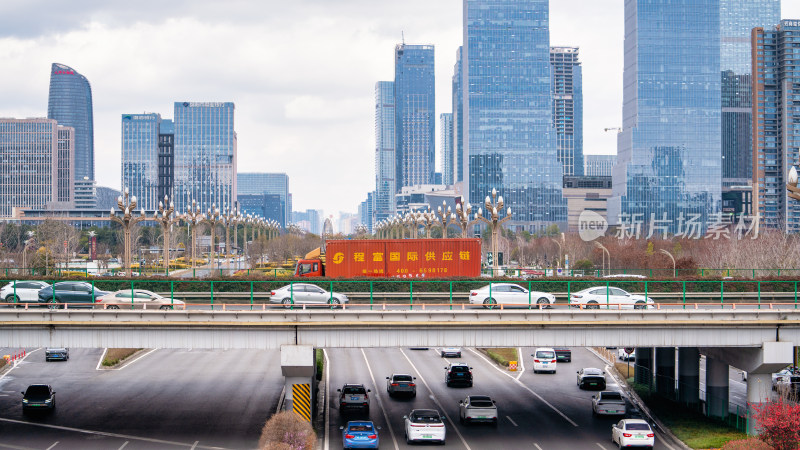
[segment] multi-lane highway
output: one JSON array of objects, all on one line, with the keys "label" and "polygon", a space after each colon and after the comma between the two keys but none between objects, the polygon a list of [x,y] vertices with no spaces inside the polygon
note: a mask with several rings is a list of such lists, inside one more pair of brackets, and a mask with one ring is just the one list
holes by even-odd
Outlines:
[{"label": "multi-lane highway", "polygon": [[[435,349],[411,350],[404,348],[386,349],[332,349],[326,351],[329,365],[328,399],[329,403],[328,444],[331,449],[342,448],[340,426],[355,418],[366,418],[364,414],[341,413],[338,408],[338,389],[345,383],[362,383],[372,390],[370,417],[380,428],[381,448],[393,449],[408,448],[405,440],[403,416],[415,408],[437,409],[446,415],[447,440],[446,447],[478,450],[494,448],[547,450],[584,448],[611,449],[610,427],[617,419],[591,417],[591,397],[595,392],[579,390],[576,384],[576,371],[585,367],[606,367],[602,361],[586,349],[574,348],[572,363],[558,363],[557,374],[535,374],[531,371],[503,372],[480,353],[463,348],[462,358],[441,358]],[[498,428],[484,425],[463,425],[459,423],[458,401],[471,394],[487,394],[497,401],[500,419]],[[417,397],[412,399],[394,399],[387,396],[385,378],[393,373],[406,373],[417,377]],[[445,387],[444,368],[448,361],[465,361],[473,368],[474,384],[472,388]],[[523,361],[530,361],[534,348],[522,348]],[[609,377],[608,390],[618,389],[616,383]],[[668,448],[659,439],[655,448]]]},{"label": "multi-lane highway", "polygon": [[[239,350],[209,351],[192,349],[148,351],[119,370],[97,370],[104,349],[71,349],[69,362],[45,362],[43,349],[29,349],[27,357],[0,379],[0,445],[4,448],[37,449],[113,449],[254,448],[266,419],[275,411],[283,384],[278,351]],[[32,383],[50,383],[56,392],[56,413],[24,417],[21,410],[21,392]]]}]

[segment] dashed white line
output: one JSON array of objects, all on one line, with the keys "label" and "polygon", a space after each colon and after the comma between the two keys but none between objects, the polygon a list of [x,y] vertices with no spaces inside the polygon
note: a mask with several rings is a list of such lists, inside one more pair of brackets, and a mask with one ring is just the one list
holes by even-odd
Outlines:
[{"label": "dashed white line", "polygon": [[[58,430],[74,432],[92,435],[109,437],[154,443],[164,444],[185,447],[193,447],[189,444],[181,442],[171,441],[158,439],[106,432],[89,430],[63,426],[49,424],[29,422],[25,421],[6,418],[0,418],[0,422],[3,422]],[[213,447],[202,446],[203,449],[226,450],[222,447]]]},{"label": "dashed white line", "polygon": [[399,450],[398,444],[386,411],[383,405],[382,401],[378,392],[378,385],[376,382],[373,372],[369,363],[367,357],[363,348],[362,347],[361,351],[365,361],[371,379],[376,390],[374,397],[376,398],[385,420],[391,436],[395,449]]},{"label": "dashed white line", "polygon": [[199,441],[195,441],[190,450],[195,450],[197,446],[199,443]]},{"label": "dashed white line", "polygon": [[442,413],[447,419],[451,424],[452,428],[456,433],[466,448],[467,450],[471,450],[471,448],[466,441],[460,431],[433,393],[433,392],[421,373],[416,367],[410,359],[401,348],[400,350],[403,355],[417,374],[417,377],[422,381],[426,388],[430,393],[430,397],[439,408]]},{"label": "dashed white line", "polygon": [[45,450],[50,450],[57,446],[59,443],[59,441],[57,441],[55,442],[50,446],[46,448],[48,449]]},{"label": "dashed white line", "polygon": [[521,387],[529,392],[546,405],[558,414],[568,422],[575,427],[578,427],[579,425],[550,403],[542,397],[519,380],[498,368],[495,364],[491,362],[478,352],[471,348],[469,350],[482,359],[488,364],[493,367],[501,373],[509,377]]},{"label": "dashed white line", "polygon": [[604,450],[606,450],[606,449],[602,444],[598,443],[595,444],[600,448]]},{"label": "dashed white line", "polygon": [[543,450],[542,447],[541,447],[536,443],[532,444],[538,449],[536,450]]},{"label": "dashed white line", "polygon": [[129,441],[125,441],[118,449],[118,450],[122,450],[123,449],[128,445]]},{"label": "dashed white line", "polygon": [[518,427],[518,425],[510,416],[506,416],[509,421],[513,425],[516,427]]}]

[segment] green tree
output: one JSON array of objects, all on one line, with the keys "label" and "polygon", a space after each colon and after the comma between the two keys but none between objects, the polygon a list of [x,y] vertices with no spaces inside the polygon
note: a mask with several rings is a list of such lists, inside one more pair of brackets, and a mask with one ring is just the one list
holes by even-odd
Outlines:
[{"label": "green tree", "polygon": [[581,259],[574,264],[572,268],[576,270],[590,271],[594,269],[594,265],[591,260],[585,259]]}]

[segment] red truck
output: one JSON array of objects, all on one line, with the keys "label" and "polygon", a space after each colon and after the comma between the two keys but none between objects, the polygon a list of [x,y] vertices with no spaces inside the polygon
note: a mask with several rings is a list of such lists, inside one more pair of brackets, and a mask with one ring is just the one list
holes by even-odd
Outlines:
[{"label": "red truck", "polygon": [[326,251],[323,255],[319,250],[310,253],[297,263],[294,276],[299,277],[321,277],[338,278],[371,277],[424,278],[475,277],[480,276],[481,254],[481,239],[474,239],[407,239],[385,240],[330,240],[326,242]]}]

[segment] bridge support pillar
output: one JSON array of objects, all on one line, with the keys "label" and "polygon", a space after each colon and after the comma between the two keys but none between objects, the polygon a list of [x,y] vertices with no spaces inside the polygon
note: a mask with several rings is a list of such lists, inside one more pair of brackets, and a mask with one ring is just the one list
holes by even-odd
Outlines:
[{"label": "bridge support pillar", "polygon": [[663,397],[675,400],[675,347],[658,347],[656,351],[656,392]]},{"label": "bridge support pillar", "polygon": [[707,356],[706,361],[706,416],[723,419],[728,416],[729,390],[729,365],[713,357]]},{"label": "bridge support pillar", "polygon": [[283,410],[294,411],[307,420],[312,421],[315,401],[316,379],[315,355],[313,346],[307,345],[281,345],[281,369],[285,379],[285,386]]},{"label": "bridge support pillar", "polygon": [[645,347],[643,348],[635,348],[635,360],[634,381],[638,384],[645,385],[652,388],[653,372],[652,370],[653,366],[653,348]]},{"label": "bridge support pillar", "polygon": [[699,350],[694,347],[682,347],[678,349],[678,388],[679,402],[691,408],[696,408],[699,403]]},{"label": "bridge support pillar", "polygon": [[761,405],[763,403],[771,400],[771,395],[772,379],[770,373],[748,373],[747,380],[747,393],[748,415],[748,434],[752,435],[757,434],[757,421],[753,419],[754,408]]}]

